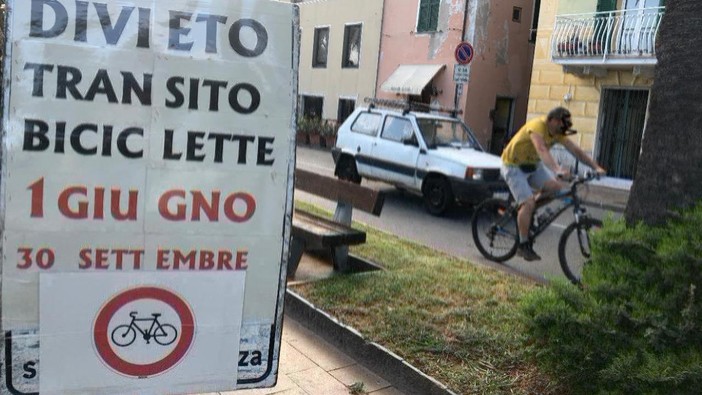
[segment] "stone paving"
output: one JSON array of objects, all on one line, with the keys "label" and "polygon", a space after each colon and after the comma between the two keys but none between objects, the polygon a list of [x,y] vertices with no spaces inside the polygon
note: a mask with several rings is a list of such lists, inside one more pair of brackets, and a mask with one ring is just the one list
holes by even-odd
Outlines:
[{"label": "stone paving", "polygon": [[[350,387],[362,383],[363,392],[356,393],[374,395],[400,395],[405,393],[398,390],[385,380],[372,372],[352,358],[286,314],[283,323],[278,379],[276,387],[223,392],[218,395],[265,395],[269,394],[292,395],[302,394],[315,395],[346,395],[354,393]],[[303,258],[293,281],[297,282],[314,281],[333,274],[332,266],[306,254]]]},{"label": "stone paving", "polygon": [[391,386],[387,381],[376,375],[348,356],[340,351],[317,335],[305,328],[301,324],[286,316],[284,320],[278,381],[277,385],[272,388],[224,392],[220,395],[298,394],[331,394],[347,395],[351,393],[350,387],[356,383],[362,383],[364,391],[369,394],[378,395],[388,395],[403,394]]}]

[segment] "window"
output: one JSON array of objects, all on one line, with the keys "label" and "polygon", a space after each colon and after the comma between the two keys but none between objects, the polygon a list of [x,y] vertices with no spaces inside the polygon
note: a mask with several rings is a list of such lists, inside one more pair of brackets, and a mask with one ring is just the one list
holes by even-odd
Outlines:
[{"label": "window", "polygon": [[350,114],[354,111],[355,107],[355,100],[349,99],[339,99],[338,106],[338,111],[337,120],[339,125],[345,121]]},{"label": "window", "polygon": [[323,109],[323,97],[311,96],[301,96],[302,116],[310,118],[321,118]]},{"label": "window", "polygon": [[513,22],[517,22],[520,23],[521,21],[522,8],[520,7],[513,7],[512,20]]},{"label": "window", "polygon": [[329,27],[323,28],[315,28],[314,35],[314,41],[313,56],[312,67],[319,68],[326,68],[327,64],[328,45],[329,35]]},{"label": "window", "polygon": [[344,33],[344,44],[342,64],[342,68],[359,68],[361,39],[361,30],[362,26],[359,24],[354,25],[346,25]]},{"label": "window", "polygon": [[381,138],[398,142],[402,142],[404,138],[412,135],[413,130],[412,125],[410,121],[406,119],[392,116],[388,116],[386,119],[383,130],[381,134]]},{"label": "window", "polygon": [[381,115],[376,113],[360,112],[358,116],[354,122],[351,127],[351,131],[368,135],[375,136],[379,127],[381,119]]},{"label": "window", "polygon": [[540,0],[534,0],[534,6],[532,14],[532,20],[530,32],[529,42],[534,43],[536,42],[538,26],[539,15],[540,11]]},{"label": "window", "polygon": [[421,0],[419,8],[419,12],[417,26],[417,33],[428,32],[433,32],[437,31],[438,20],[439,14],[440,0]]}]

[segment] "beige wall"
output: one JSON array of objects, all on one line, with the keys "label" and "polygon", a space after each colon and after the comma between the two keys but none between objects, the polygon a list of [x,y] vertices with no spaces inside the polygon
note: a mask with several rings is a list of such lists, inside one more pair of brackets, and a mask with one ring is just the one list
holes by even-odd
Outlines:
[{"label": "beige wall", "polygon": [[[356,99],[356,106],[361,106],[365,97],[374,97],[375,91],[383,4],[383,0],[313,0],[299,3],[301,24],[301,47],[299,73],[299,95],[324,96],[323,119],[336,119],[339,98]],[[342,62],[345,24],[362,24],[361,54],[358,68],[341,68]],[[312,68],[315,27],[330,27],[327,68]]]},{"label": "beige wall", "polygon": [[[581,0],[560,0],[558,6],[558,14],[567,14],[588,13],[595,12],[597,7],[597,1]],[[542,8],[544,3],[553,1],[544,0],[542,3]]]},{"label": "beige wall", "polygon": [[[556,15],[560,8],[559,1],[542,1],[531,82],[527,118],[544,115],[553,107],[562,106],[569,108],[573,115],[574,127],[580,132],[572,138],[587,152],[592,153],[596,143],[601,92],[603,88],[652,87],[652,79],[634,75],[632,68],[618,70],[608,70],[606,76],[601,77],[591,76],[579,76],[563,72],[563,67],[551,61],[550,48],[550,42]],[[597,0],[576,0],[584,5],[591,4],[594,11]],[[572,98],[568,101],[564,100],[567,94]]]}]

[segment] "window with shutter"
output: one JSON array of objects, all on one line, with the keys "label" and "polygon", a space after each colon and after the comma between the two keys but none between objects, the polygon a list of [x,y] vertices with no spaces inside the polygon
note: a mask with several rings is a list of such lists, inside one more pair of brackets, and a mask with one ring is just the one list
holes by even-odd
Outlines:
[{"label": "window with shutter", "polygon": [[433,32],[437,30],[440,5],[440,0],[421,0],[420,2],[418,20],[416,32]]}]

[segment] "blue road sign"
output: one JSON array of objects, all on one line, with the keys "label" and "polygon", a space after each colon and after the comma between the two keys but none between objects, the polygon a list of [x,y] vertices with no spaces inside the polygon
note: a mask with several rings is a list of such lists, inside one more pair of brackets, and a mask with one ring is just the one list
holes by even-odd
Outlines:
[{"label": "blue road sign", "polygon": [[472,59],[474,54],[474,50],[471,44],[467,42],[462,42],[457,45],[455,52],[455,58],[458,63],[464,65],[470,63]]}]

